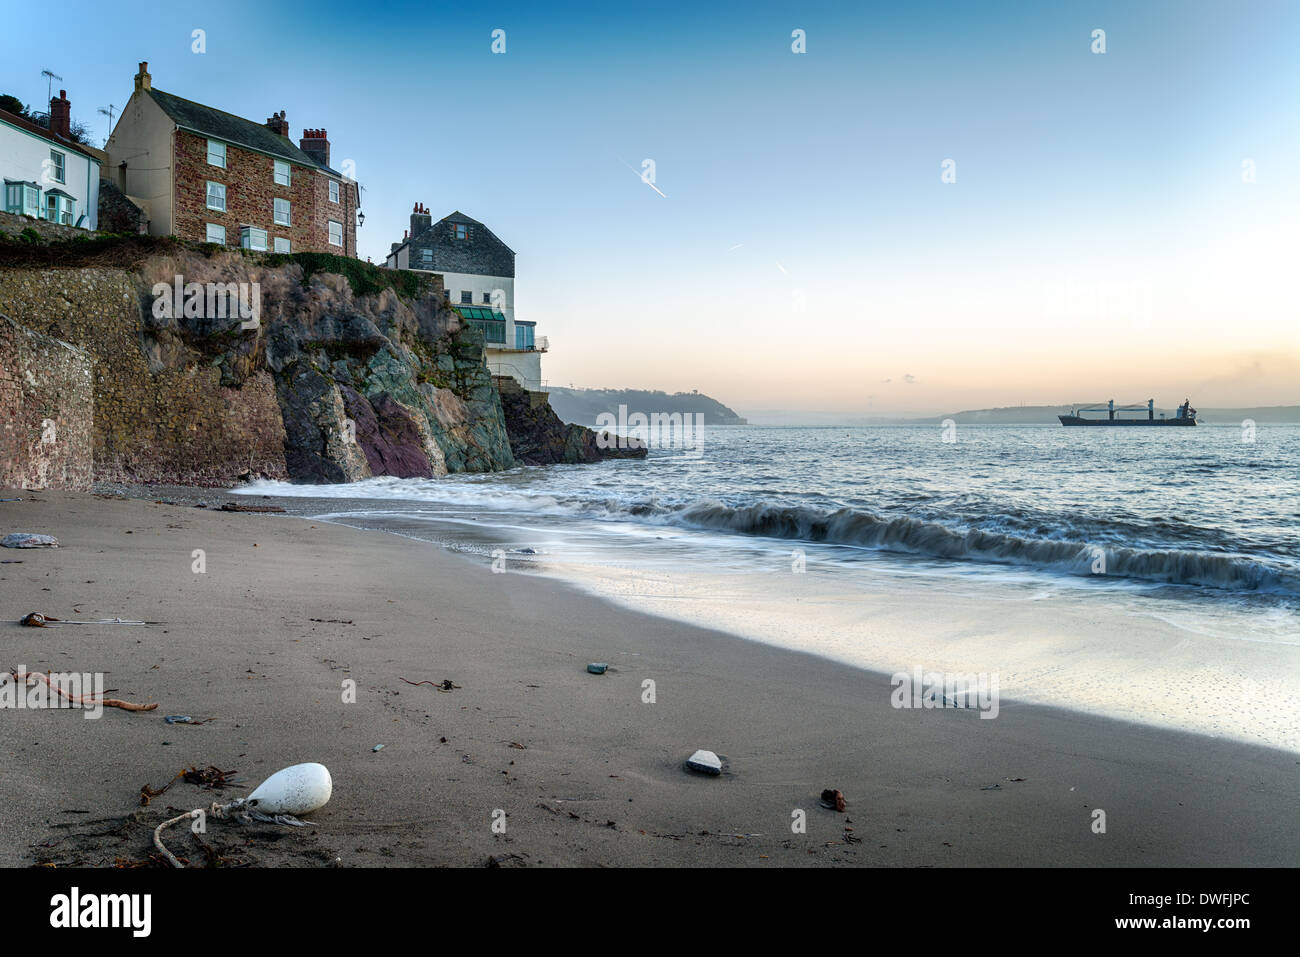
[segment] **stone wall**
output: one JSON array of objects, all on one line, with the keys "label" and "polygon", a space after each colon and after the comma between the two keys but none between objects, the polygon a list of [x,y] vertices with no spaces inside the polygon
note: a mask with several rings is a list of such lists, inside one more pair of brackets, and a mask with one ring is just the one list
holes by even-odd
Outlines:
[{"label": "stone wall", "polygon": [[142,315],[145,292],[138,276],[125,269],[95,267],[58,270],[0,270],[0,310],[35,329],[83,348],[95,358],[94,472],[96,481],[176,482],[182,484],[221,484],[248,469],[283,479],[286,475],[279,409],[270,375],[264,372],[239,389],[222,386],[220,370],[177,356],[175,365],[167,362],[145,343]]},{"label": "stone wall", "polygon": [[148,215],[119,189],[113,182],[107,179],[101,179],[100,184],[97,230],[106,233],[131,233],[143,235],[148,233],[149,219]]},{"label": "stone wall", "polygon": [[34,332],[0,314],[0,488],[46,488],[88,490],[92,480],[93,410],[92,359],[86,352],[51,337]]},{"label": "stone wall", "polygon": [[[490,471],[514,466],[501,405],[484,360],[482,340],[446,306],[441,285],[432,282],[413,295],[373,284],[407,279],[353,260],[259,256],[173,244],[164,250],[125,239],[108,241],[131,266],[77,265],[111,253],[100,246],[79,252],[75,243],[50,253],[55,266],[5,265],[6,247],[0,247],[0,310],[34,329],[82,347],[94,357],[94,476],[97,481],[223,485],[246,473],[304,481],[351,481],[375,474],[440,475],[452,471]],[[154,285],[173,288],[177,276],[185,283],[221,283],[258,291],[259,321],[246,329],[238,315],[190,315],[160,308]],[[358,296],[345,276],[307,269],[328,267],[347,272],[368,291]],[[6,246],[12,263],[25,263],[16,244]],[[130,255],[136,248],[150,250],[136,263]]]},{"label": "stone wall", "polygon": [[85,229],[72,226],[62,225],[24,215],[0,211],[0,231],[4,232],[11,241],[20,237],[23,231],[30,228],[45,240],[62,240],[87,237],[95,234]]}]

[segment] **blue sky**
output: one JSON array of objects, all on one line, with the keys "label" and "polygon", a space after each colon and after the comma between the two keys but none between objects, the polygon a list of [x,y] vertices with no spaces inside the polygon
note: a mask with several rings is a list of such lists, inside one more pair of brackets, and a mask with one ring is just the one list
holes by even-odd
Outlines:
[{"label": "blue sky", "polygon": [[[75,115],[103,138],[108,124],[94,109],[127,101],[137,61],[148,59],[155,87],[258,120],[285,109],[296,140],[304,126],[329,129],[334,166],[351,159],[364,189],[360,250],[379,261],[419,200],[437,216],[459,209],[484,222],[517,252],[517,310],[553,342],[542,372],[553,384],[701,389],[743,410],[931,411],[985,405],[1200,392],[1198,403],[1300,402],[1296,305],[1278,244],[1296,245],[1300,3],[1270,3],[551,4],[343,3],[95,4],[73,1],[61,7],[62,41],[6,48],[0,88],[36,105],[45,99],[44,67],[62,75]],[[658,194],[638,177],[644,159],[654,160]],[[807,53],[791,52],[793,29],[806,30]],[[492,30],[506,30],[506,53],[491,53]],[[191,53],[193,29],[206,30],[206,53]],[[955,160],[956,183],[940,182],[943,160]],[[1096,28],[1106,30],[1106,53],[1091,52]],[[1255,162],[1256,182],[1241,180],[1245,159]],[[1123,360],[1102,343],[1125,340]]]}]

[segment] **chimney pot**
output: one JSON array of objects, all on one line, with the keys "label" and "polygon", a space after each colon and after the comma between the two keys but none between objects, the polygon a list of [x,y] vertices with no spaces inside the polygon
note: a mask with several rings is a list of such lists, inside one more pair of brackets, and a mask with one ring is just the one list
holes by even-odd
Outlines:
[{"label": "chimney pot", "polygon": [[[324,135],[324,131],[316,128],[304,128],[302,137],[300,141],[300,148],[321,166],[329,167],[330,161],[330,144]],[[286,136],[287,134],[287,121],[286,123]]]},{"label": "chimney pot", "polygon": [[50,133],[66,139],[70,138],[70,103],[66,97],[66,90],[60,90],[59,97],[50,99],[49,128]]}]

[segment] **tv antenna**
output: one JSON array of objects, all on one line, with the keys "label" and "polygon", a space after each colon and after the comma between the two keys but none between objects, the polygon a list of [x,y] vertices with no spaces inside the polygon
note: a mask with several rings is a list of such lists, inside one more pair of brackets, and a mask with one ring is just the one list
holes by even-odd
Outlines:
[{"label": "tv antenna", "polygon": [[47,96],[46,100],[47,108],[52,96],[52,83],[56,80],[62,82],[63,78],[47,69],[41,70],[41,75],[47,78]]},{"label": "tv antenna", "polygon": [[109,134],[111,137],[113,126],[113,119],[116,109],[114,105],[110,103],[107,108],[102,107],[97,109],[99,113],[107,116],[109,121]]}]

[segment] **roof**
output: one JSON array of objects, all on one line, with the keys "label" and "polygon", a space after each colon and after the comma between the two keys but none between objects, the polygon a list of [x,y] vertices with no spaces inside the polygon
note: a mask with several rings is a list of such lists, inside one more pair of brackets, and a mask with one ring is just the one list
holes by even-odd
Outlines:
[{"label": "roof", "polygon": [[49,130],[34,123],[29,120],[6,111],[0,110],[0,120],[47,140],[61,147],[83,155],[97,163],[101,162],[98,158],[88,151],[87,147],[72,140],[53,134]]},{"label": "roof", "polygon": [[465,319],[470,320],[495,321],[505,322],[505,314],[489,307],[479,307],[460,304],[451,307]]},{"label": "roof", "polygon": [[[455,211],[416,233],[391,249],[388,256],[393,257],[403,247],[432,249],[434,253],[433,271],[515,278],[515,252],[503,242],[485,225],[459,211]],[[456,240],[448,228],[449,224],[463,224],[474,228],[469,230],[467,239]]]},{"label": "roof", "polygon": [[287,137],[280,136],[265,125],[155,89],[151,89],[146,92],[177,126],[206,136],[314,168],[323,168],[312,157],[293,144]]},{"label": "roof", "polygon": [[458,211],[453,212],[438,222],[448,222],[482,226],[482,223]]}]

